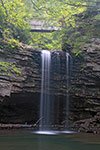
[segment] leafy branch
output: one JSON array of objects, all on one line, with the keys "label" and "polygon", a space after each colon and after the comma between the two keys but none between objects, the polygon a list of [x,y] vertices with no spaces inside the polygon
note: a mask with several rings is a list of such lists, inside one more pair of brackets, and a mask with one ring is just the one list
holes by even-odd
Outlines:
[{"label": "leafy branch", "polygon": [[4,0],[0,0],[1,2],[1,4],[5,11],[7,18],[8,16],[8,12],[3,1]]}]

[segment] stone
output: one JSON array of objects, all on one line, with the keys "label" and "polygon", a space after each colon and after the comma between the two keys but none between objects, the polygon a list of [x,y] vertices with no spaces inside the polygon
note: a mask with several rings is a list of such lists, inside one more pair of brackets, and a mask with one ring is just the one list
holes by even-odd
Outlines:
[{"label": "stone", "polygon": [[[100,120],[99,116],[100,110],[100,39],[95,39],[90,40],[90,42],[85,45],[84,44],[82,55],[83,59],[81,60],[76,58],[75,60],[74,58],[74,69],[72,73],[72,79],[71,84],[72,82],[72,87],[70,92],[71,98],[72,99],[71,102],[73,106],[69,106],[73,108],[73,110],[70,110],[73,112],[74,109],[76,109],[76,113],[75,111],[73,115],[74,117],[75,113],[78,114],[78,118],[76,118],[77,121],[75,122],[74,127],[75,128],[80,132],[85,132],[100,133],[100,125],[99,120]],[[82,69],[81,70],[81,65],[84,68]],[[78,104],[78,108],[77,106]]]},{"label": "stone", "polygon": [[4,80],[0,80],[0,96],[5,97],[6,96],[10,96],[11,92],[12,84],[11,83],[6,81],[2,82]]},{"label": "stone", "polygon": [[[77,57],[73,56],[73,64],[71,72],[70,85],[70,89],[66,89],[66,83],[65,81],[66,77],[63,72],[65,71],[65,52],[59,52],[59,54],[61,57],[61,64],[62,70],[61,75],[57,76],[57,67],[53,68],[55,73],[52,73],[52,86],[50,90],[54,92],[55,102],[56,105],[58,98],[62,106],[63,105],[63,101],[66,97],[66,93],[69,92],[70,101],[69,108],[70,108],[69,121],[73,124],[73,128],[81,132],[85,132],[100,133],[100,114],[99,116],[100,110],[100,39],[96,39],[94,38],[82,48],[82,55]],[[0,50],[0,61],[6,61],[14,63],[17,67],[21,69],[21,73],[22,74],[18,75],[14,73],[11,76],[7,75],[0,74],[0,122],[7,123],[23,123],[27,122],[29,124],[34,124],[38,119],[39,109],[39,105],[41,86],[41,59],[40,50],[35,50],[31,47],[26,46],[21,44],[20,48],[15,51],[7,50]],[[52,66],[55,62],[55,54],[59,51],[53,51],[52,53],[53,61]],[[63,115],[61,115],[60,117],[62,122]],[[61,83],[64,86],[60,87]]]}]

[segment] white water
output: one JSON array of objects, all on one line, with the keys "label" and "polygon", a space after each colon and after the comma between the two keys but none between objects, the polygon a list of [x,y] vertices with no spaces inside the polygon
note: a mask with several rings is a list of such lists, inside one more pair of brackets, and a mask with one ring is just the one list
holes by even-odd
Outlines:
[{"label": "white water", "polygon": [[52,135],[65,134],[72,134],[77,132],[65,130],[66,131],[56,131],[50,130],[52,131],[37,131],[33,133],[38,134],[39,134],[43,135],[41,134],[46,135]]},{"label": "white water", "polygon": [[49,130],[50,122],[50,117],[51,119],[50,114],[50,71],[51,57],[51,53],[49,51],[45,50],[43,50],[41,55],[42,59],[42,71],[41,86],[41,91],[40,106],[40,120],[41,118],[40,123],[40,131],[47,130]]},{"label": "white water", "polygon": [[[64,73],[66,76],[66,96],[64,108],[65,112],[64,119],[65,123],[64,124],[64,131],[52,131],[52,128],[54,124],[54,121],[55,119],[59,126],[59,112],[62,113],[58,110],[60,109],[59,101],[59,97],[58,99],[58,103],[56,107],[56,116],[51,117],[54,111],[54,104],[52,98],[50,96],[50,70],[52,70],[51,65],[51,55],[50,51],[44,50],[41,52],[42,66],[41,84],[41,89],[40,106],[40,118],[39,131],[38,131],[35,133],[42,134],[52,134],[65,133],[69,133],[72,131],[68,131],[69,121],[68,122],[69,114],[69,87],[70,69],[69,70],[70,64],[70,56],[67,52],[65,55],[66,55],[65,73]],[[60,75],[60,72],[62,68],[60,66],[60,62],[61,56],[57,54],[55,55],[57,55],[55,59],[56,59],[56,63],[52,65],[58,65],[56,66],[56,70],[59,78]],[[58,83],[58,91],[59,93],[60,84],[62,83]]]},{"label": "white water", "polygon": [[69,71],[69,64],[70,66],[69,61],[70,56],[67,52],[66,55],[66,89],[67,87],[66,99],[65,112],[66,112],[65,117],[65,128],[67,128],[68,130],[69,122],[68,123],[69,118],[68,120],[69,114],[69,74],[70,76]]}]

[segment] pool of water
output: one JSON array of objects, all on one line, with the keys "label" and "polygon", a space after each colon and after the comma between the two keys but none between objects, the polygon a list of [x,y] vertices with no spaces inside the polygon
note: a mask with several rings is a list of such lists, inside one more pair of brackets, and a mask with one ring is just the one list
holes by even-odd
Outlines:
[{"label": "pool of water", "polygon": [[49,135],[33,134],[33,132],[29,130],[20,130],[14,131],[16,130],[9,131],[5,130],[7,131],[0,131],[0,150],[100,150],[100,135],[86,134],[65,134]]}]

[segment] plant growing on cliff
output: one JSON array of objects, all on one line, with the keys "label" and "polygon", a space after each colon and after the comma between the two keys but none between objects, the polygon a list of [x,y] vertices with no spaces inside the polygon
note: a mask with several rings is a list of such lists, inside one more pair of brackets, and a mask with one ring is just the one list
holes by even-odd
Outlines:
[{"label": "plant growing on cliff", "polygon": [[85,12],[84,10],[84,12],[77,15],[76,16],[76,25],[73,29],[73,27],[70,27],[66,28],[64,35],[65,41],[73,46],[74,50],[73,52],[77,55],[79,55],[82,51],[81,49],[84,44],[90,40],[88,39],[95,38],[100,38],[100,14],[99,16],[100,12],[100,2],[97,0],[93,1],[90,2],[92,3],[88,2],[87,4],[87,8]]},{"label": "plant growing on cliff", "polygon": [[6,75],[11,76],[15,74],[15,75],[19,76],[21,73],[21,69],[17,67],[14,63],[6,62],[0,62],[0,75]]}]

